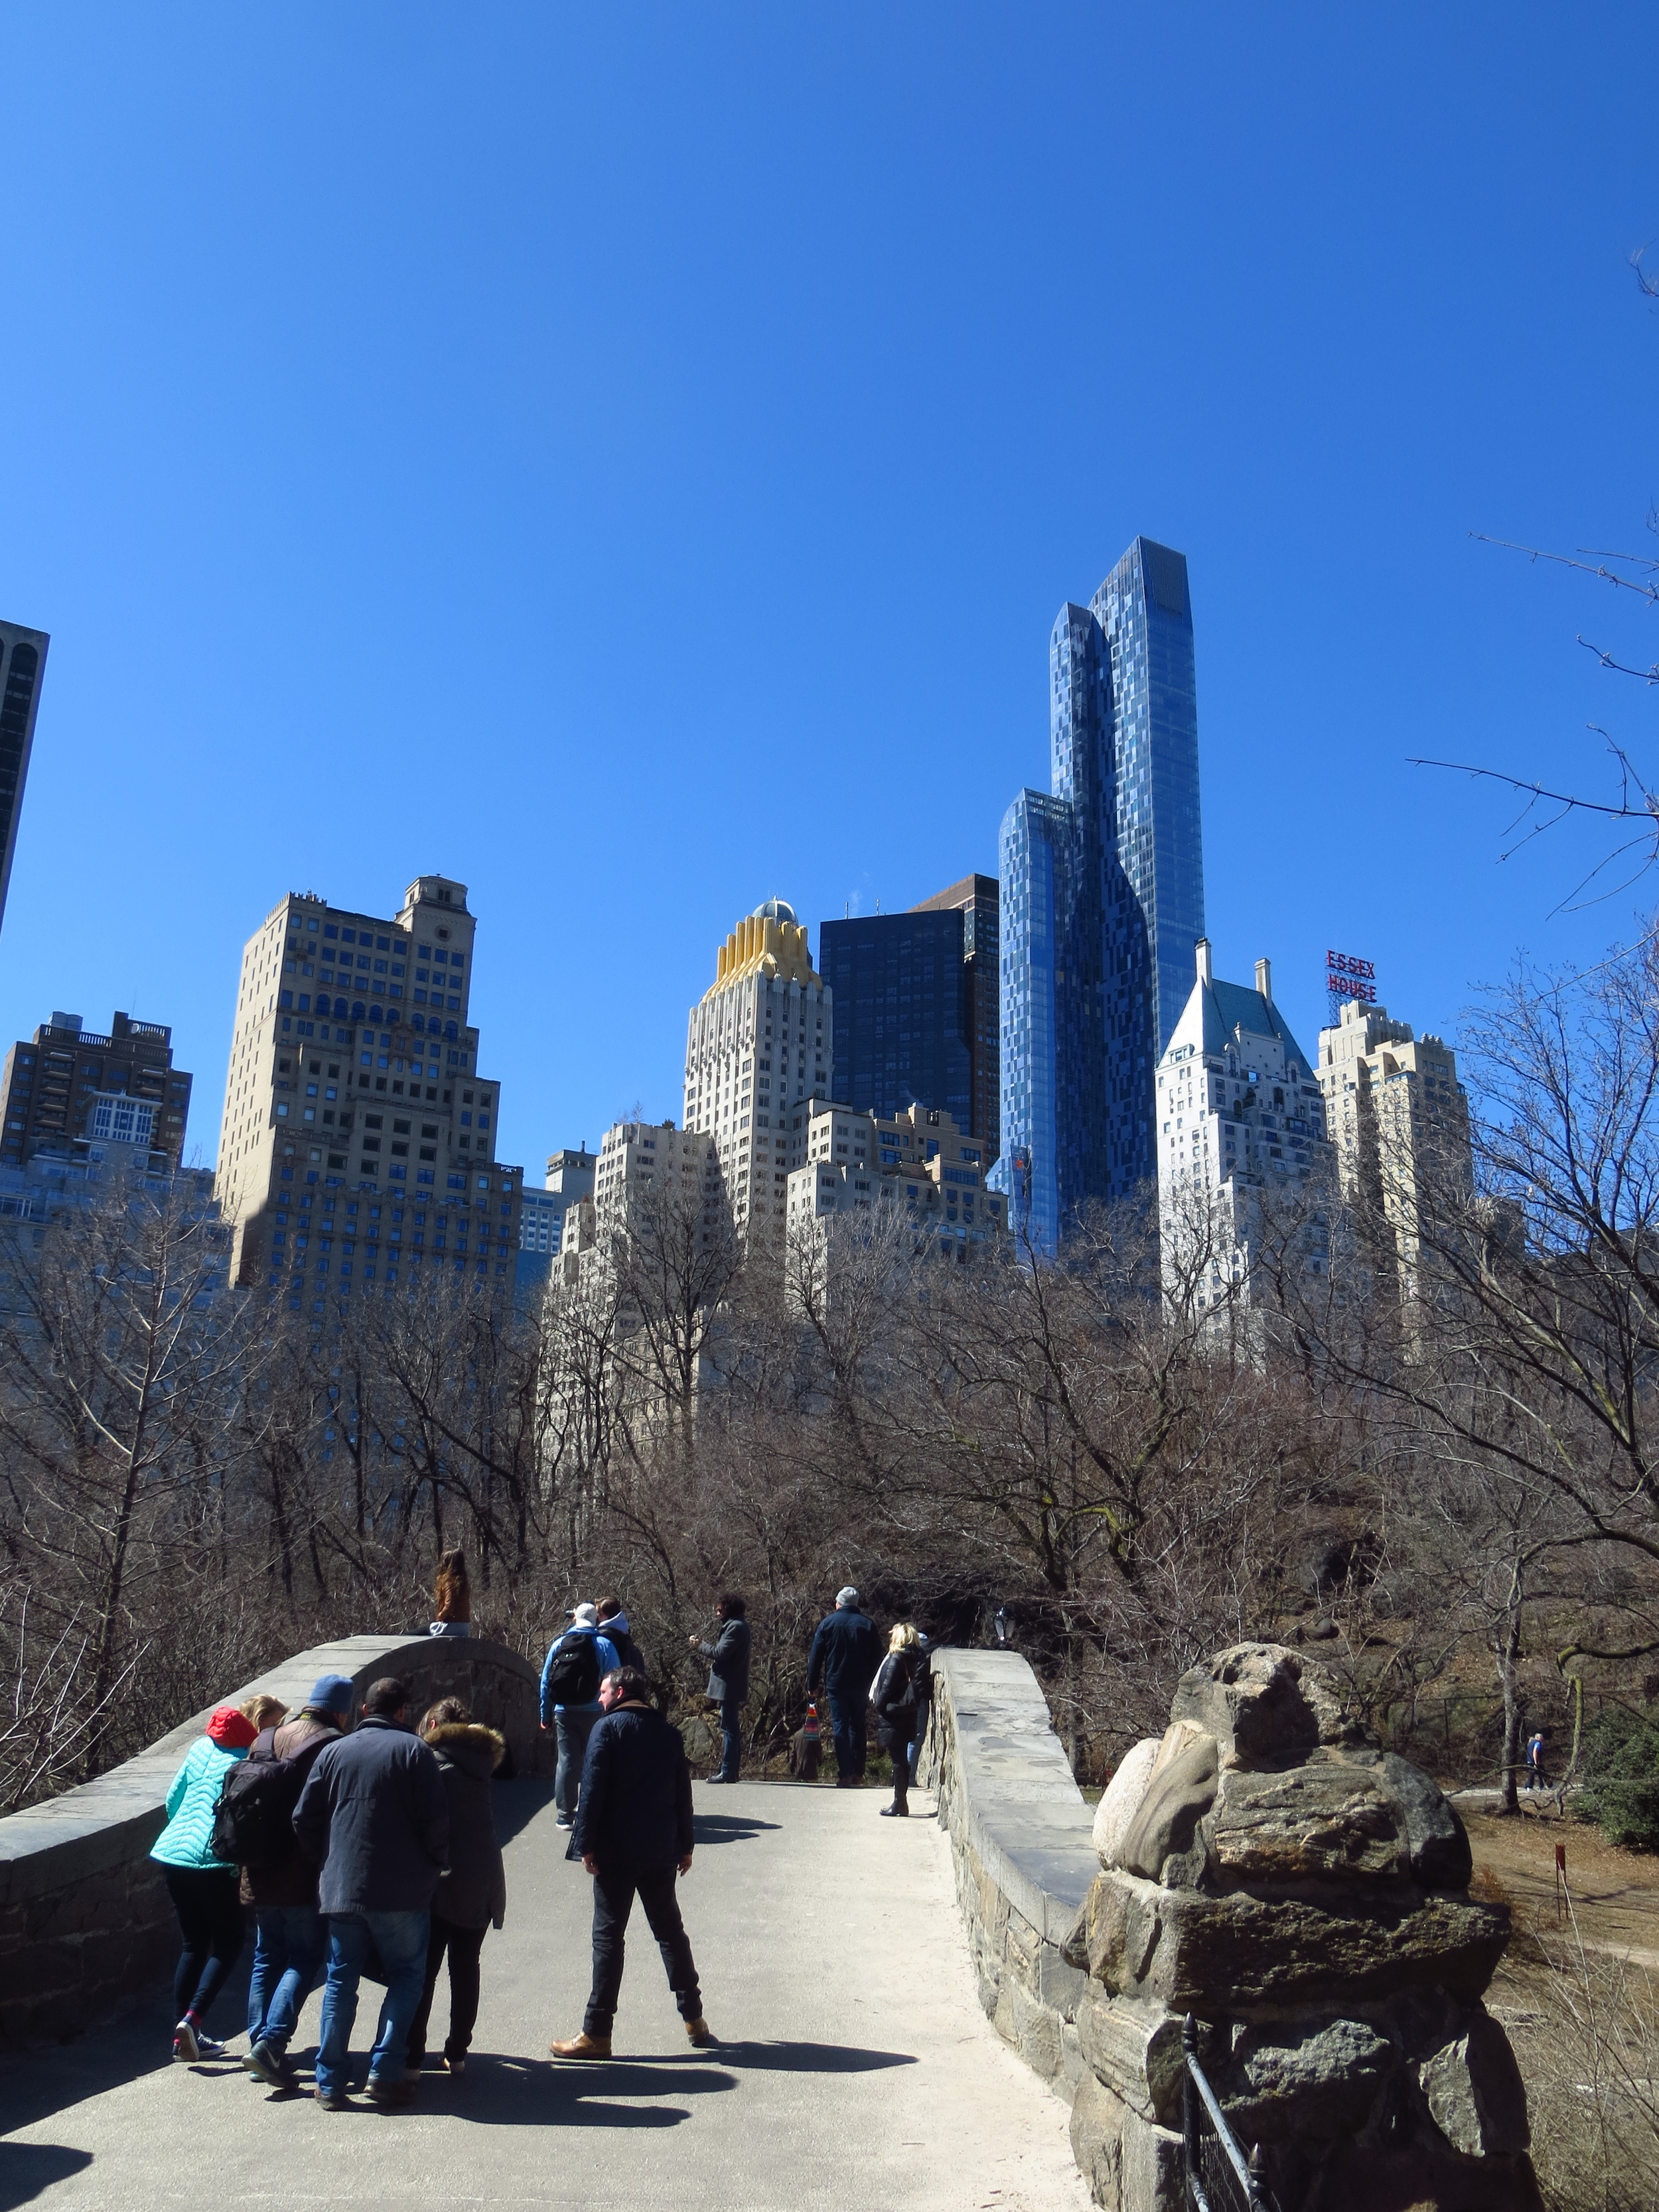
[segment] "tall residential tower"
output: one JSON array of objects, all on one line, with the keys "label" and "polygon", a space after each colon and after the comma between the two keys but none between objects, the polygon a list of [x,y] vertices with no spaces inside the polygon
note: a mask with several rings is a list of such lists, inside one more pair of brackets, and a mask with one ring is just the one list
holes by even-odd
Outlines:
[{"label": "tall residential tower", "polygon": [[0,918],[3,921],[37,714],[40,685],[49,641],[47,634],[0,621]]},{"label": "tall residential tower", "polygon": [[1068,603],[1057,619],[1050,642],[1051,793],[1022,792],[1001,827],[1001,1185],[1013,1194],[1015,1219],[1047,1248],[1058,1243],[1080,1206],[1132,1196],[1157,1176],[1154,1069],[1190,995],[1194,945],[1204,929],[1193,626],[1185,556],[1139,538],[1085,607]]}]

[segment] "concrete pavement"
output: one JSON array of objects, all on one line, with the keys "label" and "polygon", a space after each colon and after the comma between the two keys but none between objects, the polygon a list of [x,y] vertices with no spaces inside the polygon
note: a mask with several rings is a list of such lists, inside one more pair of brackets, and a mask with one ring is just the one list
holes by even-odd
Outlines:
[{"label": "concrete pavement", "polygon": [[[763,1784],[697,1790],[698,1851],[680,1896],[719,2049],[690,2051],[658,1956],[636,1906],[611,2065],[556,2066],[546,2057],[549,2037],[578,2030],[587,1986],[590,1883],[566,1858],[545,1783],[515,1782],[498,1788],[510,1894],[506,1927],[484,1942],[483,2005],[468,2074],[459,2082],[428,2073],[410,2113],[324,2113],[313,2100],[270,2094],[238,2068],[173,2065],[166,1996],[71,2045],[0,2064],[0,2211],[36,2203],[54,2212],[260,2206],[447,2212],[457,2207],[625,2208],[627,2212],[811,2212],[848,2205],[948,2212],[1086,2212],[1089,2199],[1070,2156],[1065,2106],[1000,2041],[977,2003],[952,1887],[947,1842],[932,1819],[879,1820],[884,1793]],[[222,2035],[242,2021],[242,1976],[211,2025]],[[314,2046],[319,1998],[311,1998],[294,2050],[304,2060]],[[366,1984],[356,2043],[366,2052],[378,1991]],[[441,1983],[431,2042],[441,2045],[445,1992]]]}]

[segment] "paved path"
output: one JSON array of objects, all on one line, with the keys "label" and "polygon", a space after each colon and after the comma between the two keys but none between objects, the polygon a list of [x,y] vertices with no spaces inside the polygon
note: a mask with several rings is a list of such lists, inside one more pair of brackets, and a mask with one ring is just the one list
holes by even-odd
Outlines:
[{"label": "paved path", "polygon": [[[879,1820],[881,1793],[761,1784],[697,1791],[698,1853],[680,1893],[719,2049],[690,2052],[637,1906],[611,2065],[556,2068],[546,2043],[579,2028],[587,1982],[589,1882],[567,1861],[543,1783],[501,1787],[498,1818],[520,1826],[507,1846],[508,1922],[484,1943],[483,2005],[470,2072],[459,2083],[428,2073],[413,2112],[326,2114],[313,2101],[269,2094],[238,2068],[173,2066],[164,2000],[65,2047],[0,2065],[0,2209],[28,2204],[58,2212],[333,2207],[448,2212],[471,2207],[557,2207],[581,2212],[807,2212],[853,2206],[864,2212],[1087,2212],[1088,2198],[1068,2153],[1066,2108],[998,2039],[975,2000],[946,1844],[933,1820]],[[309,2059],[319,2002],[311,1998],[295,2052]],[[214,2024],[222,2032],[240,2017],[240,1987]]]}]

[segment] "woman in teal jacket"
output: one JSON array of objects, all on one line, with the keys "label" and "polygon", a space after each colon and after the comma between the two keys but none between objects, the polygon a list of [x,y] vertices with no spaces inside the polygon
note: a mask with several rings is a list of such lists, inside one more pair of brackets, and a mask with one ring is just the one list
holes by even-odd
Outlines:
[{"label": "woman in teal jacket", "polygon": [[173,2057],[185,2062],[225,2057],[225,2045],[204,2033],[205,2014],[235,1965],[244,1941],[244,1918],[239,1894],[239,1869],[213,1857],[212,1832],[221,1789],[228,1769],[245,1757],[258,1732],[252,1722],[233,1704],[214,1708],[203,1736],[191,1746],[169,1790],[166,1802],[168,1820],[149,1854],[160,1865],[179,1923],[183,1947],[174,1981],[175,2030]]}]

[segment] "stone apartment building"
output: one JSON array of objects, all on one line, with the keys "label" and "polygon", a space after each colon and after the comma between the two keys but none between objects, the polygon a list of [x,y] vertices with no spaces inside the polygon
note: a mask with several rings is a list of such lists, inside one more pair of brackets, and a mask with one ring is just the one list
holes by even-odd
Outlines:
[{"label": "stone apartment building", "polygon": [[181,1164],[193,1077],[173,1064],[170,1025],[137,1021],[118,1010],[107,1034],[88,1030],[78,1014],[57,1012],[27,1040],[19,1040],[9,1049],[0,1077],[0,1168],[21,1168],[43,1152],[67,1160],[86,1157],[92,1147],[117,1143],[148,1157],[153,1172],[173,1172]]},{"label": "stone apartment building", "polygon": [[832,1218],[868,1212],[907,1227],[965,1262],[972,1248],[1004,1235],[1008,1228],[1006,1197],[987,1188],[988,1145],[961,1127],[947,1112],[913,1106],[890,1118],[858,1113],[836,1103],[812,1100],[805,1114],[805,1163],[789,1173],[787,1220],[791,1237],[824,1234]]},{"label": "stone apartment building", "polygon": [[321,1312],[328,1297],[441,1277],[509,1286],[517,1249],[522,1170],[495,1160],[500,1086],[479,1072],[478,1031],[468,1020],[476,926],[463,884],[428,875],[410,884],[402,908],[390,918],[334,907],[314,893],[290,894],[276,907],[244,947],[215,1189],[234,1237],[235,1279],[286,1295],[290,1310]]}]

